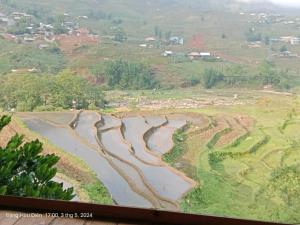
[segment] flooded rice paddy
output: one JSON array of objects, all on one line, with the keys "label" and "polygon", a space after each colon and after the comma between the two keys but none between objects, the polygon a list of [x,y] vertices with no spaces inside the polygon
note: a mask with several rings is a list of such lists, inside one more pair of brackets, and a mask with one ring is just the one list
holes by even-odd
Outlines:
[{"label": "flooded rice paddy", "polygon": [[175,116],[168,118],[168,116],[138,116],[119,118],[108,115],[101,115],[96,112],[88,111],[77,113],[25,113],[19,115],[29,129],[43,136],[56,146],[76,156],[88,164],[108,190],[116,203],[120,205],[174,210],[178,210],[178,201],[195,185],[194,181],[186,177],[175,169],[170,167],[161,160],[161,155],[171,150],[173,145],[172,137],[175,131],[185,126],[187,122],[184,118]]}]

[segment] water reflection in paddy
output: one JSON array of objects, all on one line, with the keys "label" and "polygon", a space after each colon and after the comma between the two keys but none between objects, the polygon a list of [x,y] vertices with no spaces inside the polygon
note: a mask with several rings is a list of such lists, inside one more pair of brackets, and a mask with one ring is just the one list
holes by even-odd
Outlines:
[{"label": "water reflection in paddy", "polygon": [[106,151],[111,154],[135,166],[141,172],[144,179],[153,189],[156,192],[160,195],[172,200],[177,200],[187,191],[192,187],[191,183],[187,181],[166,166],[155,166],[146,164],[134,156],[134,153],[130,149],[130,147],[123,138],[122,134],[120,129],[112,129],[107,131],[100,134],[100,139]]},{"label": "water reflection in paddy", "polygon": [[78,121],[76,126],[74,129],[78,135],[88,142],[89,143],[95,145],[93,146],[98,146],[98,144],[96,140],[96,129],[95,124],[99,121],[101,120],[101,116],[97,113],[93,112],[85,111],[81,113],[80,113]]},{"label": "water reflection in paddy", "polygon": [[172,149],[173,145],[173,135],[177,129],[181,128],[186,125],[186,120],[178,118],[171,118],[173,119],[168,119],[168,123],[156,129],[148,138],[147,142],[147,146],[153,151],[161,155],[162,155],[168,152]]},{"label": "water reflection in paddy", "polygon": [[132,147],[137,158],[138,158],[147,163],[154,164],[160,164],[160,159],[156,157],[149,151],[148,150],[145,144],[143,137],[144,135],[152,126],[148,125],[143,117],[131,117],[129,118],[124,118],[122,121],[124,125],[124,129],[123,130],[125,139],[129,142],[131,143]]},{"label": "water reflection in paddy", "polygon": [[[66,122],[66,117],[63,119],[56,119],[54,124],[55,115],[46,116],[52,120],[42,120],[43,116],[24,116],[23,120],[30,129],[46,137],[50,142],[85,161],[107,188],[112,195],[115,201],[119,204],[128,206],[165,208],[170,209],[176,209],[177,201],[194,185],[192,181],[188,179],[174,169],[169,167],[161,161],[160,157],[152,153],[146,146],[144,138],[145,132],[152,131],[150,138],[155,143],[163,142],[168,145],[167,141],[172,142],[172,136],[175,130],[185,125],[185,120],[173,118],[167,121],[166,117],[155,116],[123,118],[121,119],[106,115],[100,116],[97,112],[83,111],[79,116],[74,130],[69,127]],[[162,134],[164,129],[168,129],[167,134]]]},{"label": "water reflection in paddy", "polygon": [[85,161],[96,174],[98,178],[102,181],[112,195],[114,199],[118,204],[123,205],[131,206],[150,207],[151,205],[147,200],[133,191],[130,187],[126,180],[122,177],[115,170],[104,157],[95,150],[82,143],[78,138],[70,133],[70,129],[56,126],[36,118],[28,118],[23,120],[28,127],[28,128],[42,135],[48,139],[52,143],[57,146],[74,155]]}]

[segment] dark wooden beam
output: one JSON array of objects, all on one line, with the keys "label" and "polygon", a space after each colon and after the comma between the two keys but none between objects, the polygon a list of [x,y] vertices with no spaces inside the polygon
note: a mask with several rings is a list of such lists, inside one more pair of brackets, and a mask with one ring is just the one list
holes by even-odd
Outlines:
[{"label": "dark wooden beam", "polygon": [[0,209],[39,213],[93,213],[93,220],[104,219],[123,222],[131,221],[136,222],[160,224],[189,225],[238,225],[275,225],[279,223],[245,220],[232,218],[219,217],[204,215],[199,215],[187,214],[175,212],[163,211],[152,209],[147,209],[133,208],[118,206],[101,205],[95,204],[76,202],[59,201],[51,200],[5,196],[0,196]]}]

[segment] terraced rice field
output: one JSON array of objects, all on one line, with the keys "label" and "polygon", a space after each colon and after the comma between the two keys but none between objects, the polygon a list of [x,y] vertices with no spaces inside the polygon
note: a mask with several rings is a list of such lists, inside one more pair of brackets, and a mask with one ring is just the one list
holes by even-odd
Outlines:
[{"label": "terraced rice field", "polygon": [[[185,172],[188,176],[199,182],[199,186],[189,193],[181,203],[182,209],[188,212],[235,216],[245,218],[277,221],[284,222],[300,222],[300,216],[298,210],[299,195],[293,195],[299,187],[297,175],[283,175],[294,168],[300,168],[300,135],[299,108],[293,108],[298,104],[296,99],[292,100],[284,97],[275,99],[270,97],[268,101],[268,106],[262,107],[260,102],[252,106],[220,108],[214,107],[210,109],[198,110],[199,113],[207,115],[206,127],[197,127],[192,124],[186,132],[185,147],[184,153],[172,163],[178,169]],[[293,196],[289,203],[285,200],[286,196]],[[282,178],[273,178],[282,173]]]},{"label": "terraced rice field", "polygon": [[[300,164],[300,110],[293,107],[300,105],[300,100],[283,97],[270,98],[248,106],[214,107],[190,111],[186,110],[155,111],[143,111],[124,113],[113,115],[101,115],[95,112],[83,111],[77,116],[71,113],[63,114],[61,118],[57,118],[57,114],[26,114],[20,115],[29,128],[46,137],[54,144],[68,152],[86,161],[111,194],[116,203],[122,205],[178,210],[195,213],[221,215],[253,219],[287,222],[300,222],[299,209],[299,195],[295,192],[300,184],[300,175],[295,172]],[[286,201],[287,192],[289,197],[289,202]]]},{"label": "terraced rice field", "polygon": [[[83,111],[77,115],[74,113],[52,113],[25,113],[20,115],[27,127],[45,137],[52,143],[62,149],[78,157],[87,163],[106,187],[117,204],[140,207],[159,208],[174,210],[179,210],[178,202],[191,188],[195,186],[195,182],[180,172],[169,166],[161,160],[161,155],[157,153],[157,148],[151,148],[153,143],[160,143],[163,147],[165,142],[168,148],[159,151],[166,152],[172,150],[172,138],[175,131],[186,125],[187,121],[181,118],[173,116],[169,118],[164,116],[147,117],[140,116],[119,118],[108,115],[101,115],[95,112]],[[168,132],[166,136],[157,135],[161,130],[167,128]],[[145,138],[147,132],[147,138]]]}]

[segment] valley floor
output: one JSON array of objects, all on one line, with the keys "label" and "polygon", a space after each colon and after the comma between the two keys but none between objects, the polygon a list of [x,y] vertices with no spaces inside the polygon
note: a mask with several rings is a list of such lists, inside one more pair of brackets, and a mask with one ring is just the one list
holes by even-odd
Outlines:
[{"label": "valley floor", "polygon": [[[62,158],[60,166],[62,172],[76,181],[80,190],[85,190],[86,198],[79,194],[80,199],[88,199],[100,203],[111,203],[110,194],[117,204],[133,206],[150,207],[173,210],[181,210],[186,212],[290,223],[300,222],[299,212],[300,206],[300,132],[300,99],[297,95],[260,92],[215,91],[208,93],[194,93],[195,98],[216,102],[228,102],[224,104],[206,104],[198,108],[164,107],[155,110],[144,107],[121,107],[101,112],[83,111],[76,117],[72,116],[72,124],[69,113],[43,113],[26,113],[18,114],[29,129],[34,130],[47,143],[45,147],[51,146],[49,142],[65,151],[58,151]],[[169,96],[152,96],[142,93],[148,100],[165,99]],[[174,95],[173,99],[189,98],[191,94]],[[26,131],[29,137],[35,136],[22,126],[17,131]],[[69,173],[73,169],[79,173],[78,177]],[[241,104],[226,104],[237,101]],[[135,93],[126,93],[129,97]],[[100,180],[95,187],[95,180]],[[79,157],[82,161],[77,160],[74,156]],[[82,183],[94,184],[89,186]]]}]

